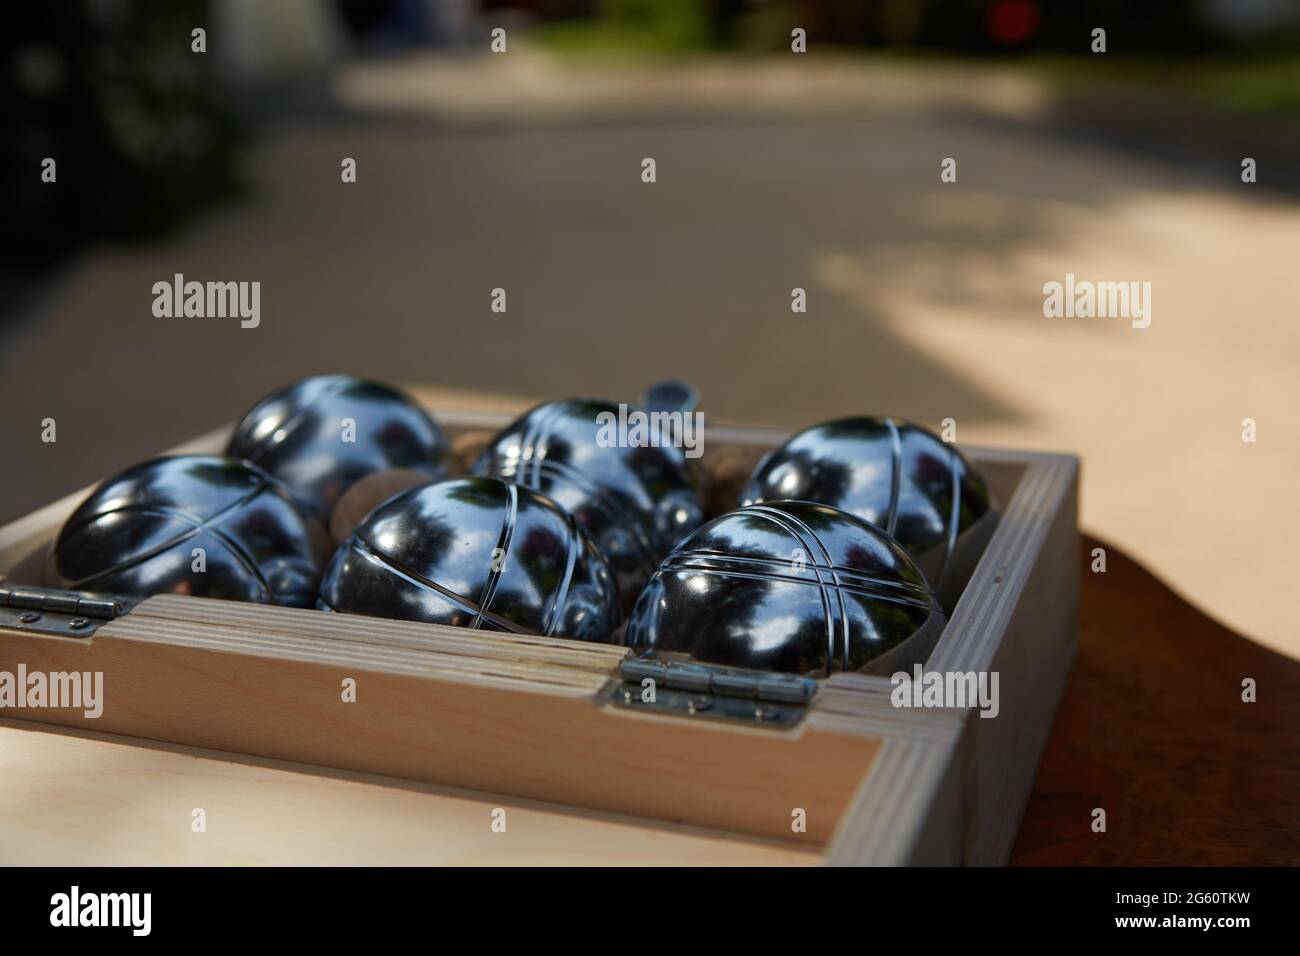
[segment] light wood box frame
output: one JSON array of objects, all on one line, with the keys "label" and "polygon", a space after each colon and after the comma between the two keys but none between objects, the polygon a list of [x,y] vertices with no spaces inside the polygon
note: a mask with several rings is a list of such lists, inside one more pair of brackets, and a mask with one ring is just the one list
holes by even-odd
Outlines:
[{"label": "light wood box frame", "polygon": [[[986,720],[970,709],[908,710],[891,705],[889,678],[840,673],[825,681],[800,728],[790,732],[623,710],[602,704],[625,649],[555,639],[492,635],[443,627],[173,596],[152,598],[86,640],[0,629],[0,671],[102,671],[107,695],[103,716],[94,721],[73,710],[20,710],[4,715],[87,730],[477,790],[488,807],[495,793],[549,802],[577,821],[622,815],[633,826],[751,842],[760,863],[766,846],[803,849],[810,861],[834,864],[999,864],[1007,861],[1075,648],[1078,586],[1077,459],[1069,455],[966,448],[965,455],[984,472],[1003,508],[1002,517],[926,667],[934,671],[998,671],[1001,713]],[[25,584],[58,529],[88,488],[0,528],[0,571]],[[781,431],[712,426],[703,447],[764,451],[787,437]],[[500,427],[507,415],[434,411],[450,433]],[[229,430],[222,428],[172,452],[220,452]],[[358,703],[342,705],[339,688],[344,675],[358,679]],[[806,830],[793,831],[794,809],[803,809]]]}]

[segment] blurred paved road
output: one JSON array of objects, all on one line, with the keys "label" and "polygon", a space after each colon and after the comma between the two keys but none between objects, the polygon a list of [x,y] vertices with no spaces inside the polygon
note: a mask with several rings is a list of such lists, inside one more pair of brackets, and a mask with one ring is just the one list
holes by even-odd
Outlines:
[{"label": "blurred paved road", "polygon": [[[802,74],[752,63],[632,74],[562,72],[531,56],[513,61],[411,61],[354,68],[339,79],[345,110],[277,120],[251,157],[249,197],[202,219],[174,241],[140,250],[94,249],[0,325],[0,422],[7,444],[0,476],[0,515],[14,516],[239,414],[263,392],[293,377],[338,368],[392,380],[538,396],[583,392],[633,400],[647,381],[673,374],[698,383],[714,416],[795,426],[850,412],[888,412],[932,425],[955,417],[961,442],[1077,450],[1084,457],[1084,525],[1123,546],[1195,603],[1260,641],[1300,657],[1291,599],[1297,573],[1300,369],[1300,206],[1262,187],[1242,187],[1234,167],[1216,176],[1042,132],[1043,93],[1017,78],[842,65]],[[150,286],[179,272],[195,278],[262,281],[262,327],[152,317]],[[1041,286],[1070,272],[1084,279],[1153,282],[1153,323],[1142,331],[1120,320],[1044,319]],[[359,183],[339,183],[341,157],[358,158]],[[941,158],[958,158],[958,183],[939,183]],[[793,286],[809,290],[806,316],[788,309]],[[40,420],[58,419],[58,443],[40,443]],[[659,182],[640,183],[640,160],[655,157]],[[506,315],[488,310],[493,287],[508,292]],[[1258,420],[1258,442],[1241,442],[1244,417]]]}]

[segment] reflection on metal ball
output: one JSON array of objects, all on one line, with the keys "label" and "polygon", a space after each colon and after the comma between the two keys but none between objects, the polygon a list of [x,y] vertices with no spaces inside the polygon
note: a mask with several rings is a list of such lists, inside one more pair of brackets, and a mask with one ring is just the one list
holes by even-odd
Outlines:
[{"label": "reflection on metal ball", "polygon": [[780,500],[802,500],[825,504],[861,517],[889,533],[906,549],[939,594],[944,607],[951,612],[999,518],[985,480],[954,447],[923,428],[887,418],[857,417],[822,423],[799,432],[762,458],[741,496],[740,505]]},{"label": "reflection on metal ball", "polygon": [[300,380],[265,397],[246,414],[235,429],[226,454],[252,461],[279,479],[326,524],[343,493],[355,481],[373,472],[396,468],[415,469],[434,481],[445,473],[447,437],[431,416],[407,396],[389,386],[344,375],[320,375]]},{"label": "reflection on metal ball", "polygon": [[136,597],[168,593],[305,607],[313,604],[321,571],[329,552],[325,531],[314,517],[304,511],[281,484],[257,467],[236,459],[202,455],[157,458],[136,466],[100,484],[66,521],[54,544],[46,574],[47,584],[74,590],[90,590]]},{"label": "reflection on metal ball", "polygon": [[701,479],[682,448],[663,443],[628,446],[602,439],[602,416],[619,416],[619,404],[596,400],[563,400],[545,403],[524,414],[494,437],[473,467],[476,474],[499,476],[545,494],[574,516],[590,536],[615,573],[625,609],[629,609],[661,558],[685,535],[704,521]]},{"label": "reflection on metal ball", "polygon": [[655,572],[636,605],[627,629],[626,643],[640,653],[685,654],[700,662],[818,676],[844,670],[889,673],[925,660],[947,621],[937,599],[916,566],[897,543],[865,521],[824,505],[798,501],[779,501],[737,509],[712,521],[684,539]]},{"label": "reflection on metal ball", "polygon": [[543,495],[500,479],[473,477],[421,485],[388,500],[371,512],[336,553],[323,578],[317,607],[340,612],[514,633],[549,635],[606,643],[621,620],[615,581],[605,561],[571,516]]}]

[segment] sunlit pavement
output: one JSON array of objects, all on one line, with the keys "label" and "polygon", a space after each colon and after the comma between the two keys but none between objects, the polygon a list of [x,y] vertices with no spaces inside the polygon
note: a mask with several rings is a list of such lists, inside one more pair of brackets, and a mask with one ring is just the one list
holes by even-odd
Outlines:
[{"label": "sunlit pavement", "polygon": [[[1083,526],[1121,546],[1208,613],[1265,644],[1300,657],[1291,603],[1297,576],[1300,371],[1300,204],[1267,189],[1268,156],[1259,156],[1262,184],[1243,186],[1235,166],[1211,177],[1131,151],[1048,136],[1034,121],[1051,99],[1031,82],[1007,73],[842,62],[804,70],[749,61],[624,70],[559,67],[535,54],[509,61],[417,58],[348,68],[334,84],[345,111],[276,122],[250,159],[250,196],[195,223],[175,240],[141,250],[99,249],[83,257],[0,328],[0,423],[14,453],[0,470],[1,512],[12,517],[240,413],[265,390],[298,375],[339,368],[393,380],[529,396],[585,392],[634,399],[651,379],[674,374],[697,382],[714,417],[795,426],[851,412],[893,413],[934,427],[953,417],[961,443],[1073,450],[1083,458]],[[153,318],[151,284],[178,271],[192,278],[262,281],[262,324]],[[1135,330],[1127,320],[1044,318],[1042,285],[1070,274],[1093,281],[1150,281],[1151,327]],[[339,183],[341,158],[357,158],[359,182]],[[808,289],[808,314],[790,313],[793,287]],[[42,418],[58,419],[58,443],[40,443]],[[958,183],[940,183],[940,161],[957,159]],[[507,289],[508,313],[490,312],[490,291]],[[657,183],[640,182],[642,158],[656,158]],[[1242,442],[1244,418],[1256,419],[1257,442]]]}]

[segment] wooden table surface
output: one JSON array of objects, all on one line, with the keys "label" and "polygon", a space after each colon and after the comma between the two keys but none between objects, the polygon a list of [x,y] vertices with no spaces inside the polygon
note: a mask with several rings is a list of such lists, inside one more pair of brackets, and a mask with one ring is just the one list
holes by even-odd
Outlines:
[{"label": "wooden table surface", "polygon": [[[1079,649],[1012,856],[1012,865],[1300,865],[1300,663],[1245,639],[1207,617],[1114,547],[1084,537],[1080,562],[1087,570],[1093,548],[1106,547],[1107,567],[1105,574],[1083,573]],[[1106,810],[1106,832],[1096,834],[1091,827],[1094,807]],[[1256,703],[1242,702],[1242,680],[1256,681]]]}]

